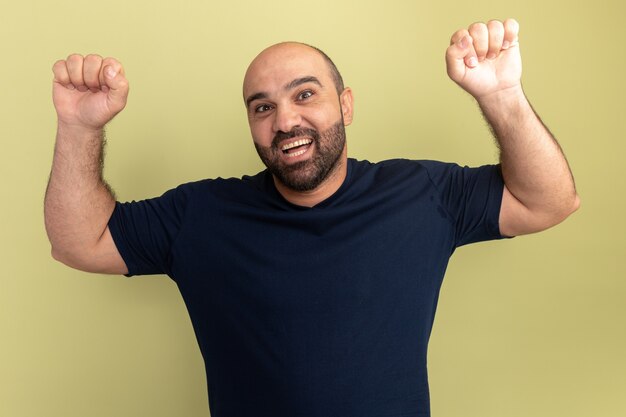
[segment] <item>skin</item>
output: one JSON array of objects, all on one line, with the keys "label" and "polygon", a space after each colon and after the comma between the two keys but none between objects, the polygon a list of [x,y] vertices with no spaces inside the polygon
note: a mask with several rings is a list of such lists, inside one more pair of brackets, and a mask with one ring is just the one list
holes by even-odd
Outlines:
[{"label": "skin", "polygon": [[115,198],[102,177],[104,126],[120,111],[125,107],[129,88],[122,66],[117,60],[96,55],[83,56],[75,54],[54,63],[53,99],[58,119],[58,126],[52,168],[44,202],[44,213],[46,229],[51,243],[53,257],[69,266],[91,272],[122,274],[129,272],[113,241],[107,225],[115,205]]},{"label": "skin", "polygon": [[499,221],[501,234],[508,236],[515,236],[542,231],[559,223],[580,207],[580,200],[576,192],[574,181],[566,159],[558,143],[534,111],[524,94],[521,83],[522,64],[518,40],[519,24],[513,19],[508,19],[503,22],[493,20],[486,23],[474,23],[467,29],[463,29],[454,33],[446,53],[447,72],[451,79],[476,99],[498,142],[501,153],[500,157],[505,186]]},{"label": "skin", "polygon": [[[556,225],[577,209],[580,204],[569,167],[559,145],[535,113],[525,96],[521,84],[521,59],[518,41],[519,26],[514,19],[477,23],[454,33],[446,53],[447,72],[451,79],[476,99],[499,144],[505,186],[500,216],[500,233],[510,236],[536,232]],[[45,220],[54,258],[75,268],[92,272],[120,274],[129,272],[111,237],[107,224],[115,205],[114,197],[102,176],[102,153],[105,125],[124,108],[128,94],[128,82],[119,61],[95,55],[73,55],[54,64],[53,101],[58,115],[58,126],[54,158],[45,201]],[[299,128],[313,129],[321,134],[339,123],[341,127],[349,125],[353,117],[353,93],[348,87],[339,94],[335,88],[327,64],[318,52],[302,44],[282,43],[263,50],[250,64],[244,80],[243,90],[252,137],[257,148],[270,149],[276,137]],[[333,169],[317,187],[304,191],[293,190],[274,177],[277,189],[288,201],[301,206],[314,206],[336,192],[346,178],[347,148],[343,146]],[[280,152],[275,153],[278,163],[288,166],[299,163],[305,165],[321,151],[315,142],[301,148],[307,152],[289,158]],[[292,138],[279,140],[277,146],[281,147],[294,141],[308,138],[306,133]]]},{"label": "skin", "polygon": [[[275,136],[280,132],[289,132],[296,127],[313,129],[319,132],[325,132],[338,122],[347,127],[352,121],[353,113],[353,96],[350,88],[346,88],[338,95],[327,64],[319,53],[308,46],[296,43],[282,43],[270,47],[259,54],[251,63],[244,78],[243,91],[251,134],[255,145],[265,148],[270,147]],[[274,176],[275,185],[283,197],[294,204],[311,207],[324,200],[334,193],[341,185],[346,177],[347,163],[347,149],[345,145],[336,166],[327,179],[316,188],[308,191],[293,191]],[[319,150],[313,143],[305,154],[294,158],[282,157],[281,162],[288,166],[303,161],[312,159]],[[302,136],[280,141],[280,146],[302,139]],[[293,84],[297,80],[313,79],[313,80]]]}]

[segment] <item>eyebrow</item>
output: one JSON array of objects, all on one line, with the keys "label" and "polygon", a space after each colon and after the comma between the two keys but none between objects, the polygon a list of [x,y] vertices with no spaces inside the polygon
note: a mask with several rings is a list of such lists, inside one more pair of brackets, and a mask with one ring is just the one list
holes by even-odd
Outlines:
[{"label": "eyebrow", "polygon": [[316,84],[321,87],[323,87],[319,80],[316,77],[312,76],[305,76],[307,77],[303,77],[296,79],[285,85],[284,90],[290,90],[295,88],[303,84],[311,82]]},{"label": "eyebrow", "polygon": [[261,92],[257,93],[256,93],[250,96],[246,99],[246,107],[249,107],[250,103],[254,101],[254,100],[263,99],[267,98],[269,96],[265,93]]},{"label": "eyebrow", "polygon": [[[293,80],[284,86],[283,89],[287,91],[295,88],[303,84],[308,83],[313,83],[323,88],[323,86],[317,77],[311,76],[307,76],[299,78]],[[246,100],[246,107],[249,107],[250,103],[256,100],[268,98],[268,94],[265,92],[259,92],[249,96]]]}]

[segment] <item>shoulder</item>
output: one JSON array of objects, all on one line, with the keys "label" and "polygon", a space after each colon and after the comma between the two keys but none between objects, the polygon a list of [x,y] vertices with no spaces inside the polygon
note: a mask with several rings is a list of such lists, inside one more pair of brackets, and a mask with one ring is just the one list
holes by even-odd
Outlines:
[{"label": "shoulder", "polygon": [[392,159],[375,162],[352,160],[352,165],[355,177],[370,177],[377,180],[396,180],[402,178],[407,178],[423,177],[424,179],[441,176],[441,175],[452,171],[456,168],[460,168],[458,164],[429,160],[414,160],[397,158],[399,159]]},{"label": "shoulder", "polygon": [[245,175],[240,178],[233,177],[227,178],[220,177],[205,179],[184,183],[165,193],[174,193],[186,197],[207,197],[212,195],[219,196],[223,196],[233,194],[239,194],[243,192],[253,192],[264,188],[266,180],[266,173],[263,171],[254,175]]},{"label": "shoulder", "polygon": [[415,160],[403,159],[392,159],[375,162],[371,162],[367,160],[362,160],[350,159],[351,169],[357,176],[366,175],[392,175],[398,173],[420,169],[420,162]]},{"label": "shoulder", "polygon": [[360,161],[351,158],[349,167],[348,188],[347,193],[351,200],[364,200],[369,201],[373,199],[393,200],[410,198],[414,199],[416,195],[421,195],[433,186],[425,166],[420,161],[404,159],[394,159],[372,162],[366,160]]},{"label": "shoulder", "polygon": [[240,178],[233,177],[227,178],[220,177],[200,180],[182,184],[173,189],[166,192],[163,197],[172,199],[187,207],[203,210],[208,210],[212,208],[224,208],[230,205],[258,205],[271,196],[271,184],[267,183],[271,180],[271,175],[263,171],[254,175],[245,175]]},{"label": "shoulder", "polygon": [[387,170],[392,171],[396,170],[417,169],[439,169],[447,167],[458,167],[458,164],[451,162],[446,162],[434,160],[422,159],[393,158],[393,159],[382,160],[377,162],[372,162],[365,160],[350,159],[351,163],[358,169],[371,170]]},{"label": "shoulder", "polygon": [[499,187],[502,182],[500,169],[499,165],[485,165],[478,167],[461,166],[455,163],[429,160],[390,159],[374,163],[367,161],[352,161],[352,168],[353,174],[352,183],[375,188],[399,191],[416,188],[421,189],[425,187],[435,189],[439,193],[447,194],[451,192],[457,193],[471,191],[478,187],[494,185]]}]

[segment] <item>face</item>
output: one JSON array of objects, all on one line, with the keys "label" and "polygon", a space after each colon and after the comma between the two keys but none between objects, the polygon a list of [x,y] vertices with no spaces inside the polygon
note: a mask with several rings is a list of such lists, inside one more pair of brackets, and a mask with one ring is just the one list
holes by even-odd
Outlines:
[{"label": "face", "polygon": [[345,128],[352,120],[352,97],[349,88],[338,94],[327,63],[317,51],[303,44],[278,44],[262,52],[250,65],[244,81],[244,97],[246,101],[249,124],[256,149],[263,162],[278,181],[293,191],[310,191],[322,184],[346,158],[345,139]]},{"label": "face", "polygon": [[[273,175],[283,184],[294,191],[311,191],[318,187],[337,167],[345,146],[345,131],[344,124],[340,121],[320,134],[316,129],[295,127],[288,133],[278,132],[269,147],[264,147],[255,142],[256,149],[262,161]],[[311,157],[301,158],[295,162],[291,162],[290,159],[295,159],[307,153],[311,148]]]}]

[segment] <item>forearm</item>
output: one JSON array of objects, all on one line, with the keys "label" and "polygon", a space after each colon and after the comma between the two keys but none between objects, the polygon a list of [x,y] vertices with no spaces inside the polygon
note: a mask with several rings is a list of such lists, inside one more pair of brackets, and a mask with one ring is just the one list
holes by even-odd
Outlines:
[{"label": "forearm", "polygon": [[108,221],[115,205],[114,196],[102,177],[104,134],[102,129],[96,130],[67,126],[60,123],[58,128],[52,168],[46,194],[44,207],[46,228],[54,257],[67,263],[72,263],[71,258],[89,253],[95,246],[106,229]]},{"label": "forearm", "polygon": [[506,187],[514,197],[530,211],[542,216],[554,218],[554,222],[559,222],[577,208],[578,200],[573,177],[566,159],[558,143],[534,111],[523,93],[521,85],[478,99],[479,104],[484,115],[491,127],[500,148],[502,171]]}]

